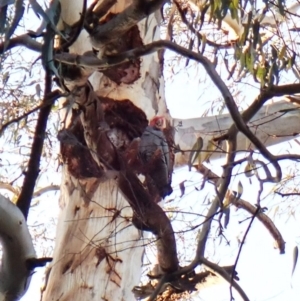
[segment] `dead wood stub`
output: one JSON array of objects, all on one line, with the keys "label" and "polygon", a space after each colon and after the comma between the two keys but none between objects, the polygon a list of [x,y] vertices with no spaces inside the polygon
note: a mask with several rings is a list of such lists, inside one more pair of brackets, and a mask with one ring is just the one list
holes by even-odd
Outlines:
[{"label": "dead wood stub", "polygon": [[[125,84],[131,84],[140,78],[140,69],[141,61],[139,57],[135,59],[121,64],[117,66],[114,66],[102,71],[104,75],[114,82],[118,84],[124,83]],[[141,47],[143,44],[138,27],[136,25],[127,31],[125,35],[122,35],[106,44],[105,43],[104,49],[103,56],[110,56],[115,54],[120,53],[136,48]],[[105,19],[100,22],[103,24],[111,20],[116,14],[109,13]]]}]

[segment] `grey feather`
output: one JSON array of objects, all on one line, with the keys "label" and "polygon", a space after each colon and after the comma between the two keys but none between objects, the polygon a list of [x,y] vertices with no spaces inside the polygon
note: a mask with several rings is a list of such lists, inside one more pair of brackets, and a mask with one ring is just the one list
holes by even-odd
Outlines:
[{"label": "grey feather", "polygon": [[159,149],[162,157],[155,160],[155,166],[149,166],[149,175],[152,179],[156,186],[161,196],[164,197],[172,192],[172,189],[170,185],[170,174],[169,176],[170,168],[170,160],[169,147],[166,140],[165,136],[161,130],[151,126],[148,126],[145,130],[141,137],[141,143],[140,141],[139,151],[141,159],[145,164],[150,163],[156,151]]}]

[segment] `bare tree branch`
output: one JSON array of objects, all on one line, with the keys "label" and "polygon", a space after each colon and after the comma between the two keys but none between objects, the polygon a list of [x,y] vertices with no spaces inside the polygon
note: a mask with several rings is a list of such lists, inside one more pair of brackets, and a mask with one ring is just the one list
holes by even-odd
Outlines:
[{"label": "bare tree branch", "polygon": [[231,276],[231,284],[230,288],[231,300],[233,300],[232,291],[232,285],[234,278],[234,273],[236,269],[238,261],[240,257],[241,252],[245,242],[246,238],[247,237],[253,223],[255,218],[259,212],[260,211],[260,207],[257,207],[255,212],[252,217],[250,222],[245,232],[239,248],[238,252],[234,265],[233,270]]},{"label": "bare tree branch", "polygon": [[37,52],[41,52],[42,48],[42,44],[41,44],[30,37],[31,36],[27,34],[23,34],[23,35],[18,36],[11,39],[6,42],[0,43],[0,54],[4,53],[4,52],[13,48],[17,46],[23,46],[29,49]]},{"label": "bare tree branch", "polygon": [[[45,81],[45,87],[44,98],[42,104],[43,106],[40,110],[36,126],[35,133],[32,145],[30,157],[21,192],[17,201],[17,205],[25,216],[25,219],[27,219],[28,214],[32,197],[34,190],[36,180],[39,174],[39,168],[42,151],[48,119],[52,106],[52,101],[49,105],[49,94],[53,96],[51,93],[52,83],[52,77],[49,70],[46,70]],[[55,97],[51,99],[54,100],[59,96],[59,93],[56,93]]]},{"label": "bare tree branch", "polygon": [[300,192],[288,193],[282,193],[278,191],[273,192],[281,196],[282,197],[297,196],[299,196],[300,194]]},{"label": "bare tree branch", "polygon": [[223,278],[236,289],[244,301],[250,301],[250,300],[238,283],[232,279],[230,274],[223,268],[216,264],[211,262],[204,257],[203,257],[201,258],[200,259],[201,264],[202,263],[213,270],[215,272],[221,276]]},{"label": "bare tree branch", "polygon": [[[261,212],[258,212],[256,216],[259,221],[263,224],[270,233],[276,242],[276,246],[277,246],[280,252],[280,254],[284,254],[285,252],[285,242],[281,234],[274,224],[272,220],[264,213],[260,211]],[[238,208],[241,208],[248,212],[252,215],[254,215],[257,209],[258,208],[244,200],[240,199],[236,199],[235,195],[231,193],[229,197],[229,203],[231,203]],[[202,174],[206,176],[206,179],[215,185],[217,184],[220,179],[220,177],[218,176],[205,166],[202,164],[197,166],[198,171]]]},{"label": "bare tree branch", "polygon": [[199,257],[199,256],[203,257],[205,254],[205,249],[208,236],[213,218],[216,214],[219,207],[219,199],[216,197],[213,201],[207,214],[207,218],[206,219],[203,223],[201,230],[199,230],[199,237],[197,243],[197,247],[196,256]]},{"label": "bare tree branch", "polygon": [[6,183],[0,182],[0,189],[5,189],[11,192],[15,195],[18,195],[19,193],[20,192],[9,183]]},{"label": "bare tree branch", "polygon": [[15,10],[14,17],[11,23],[9,28],[6,30],[5,39],[5,44],[6,46],[11,37],[14,33],[19,23],[23,16],[25,9],[23,0],[16,0],[15,3]]},{"label": "bare tree branch", "polygon": [[41,195],[50,191],[57,191],[61,188],[60,187],[59,185],[50,185],[45,187],[44,187],[35,191],[33,194],[33,198],[35,198],[41,196]]}]

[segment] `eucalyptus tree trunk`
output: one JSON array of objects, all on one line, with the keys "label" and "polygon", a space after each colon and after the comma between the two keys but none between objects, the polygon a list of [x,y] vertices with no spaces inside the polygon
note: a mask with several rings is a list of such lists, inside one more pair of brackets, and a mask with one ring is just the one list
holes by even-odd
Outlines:
[{"label": "eucalyptus tree trunk", "polygon": [[[96,177],[92,170],[79,171],[80,167],[74,165],[68,148],[72,143],[62,144],[61,148],[63,161],[60,203],[61,211],[58,222],[53,261],[47,273],[45,288],[42,295],[42,300],[127,300],[135,300],[132,291],[133,287],[139,283],[141,272],[145,242],[142,238],[143,234],[132,225],[132,211],[127,201],[120,192],[114,177]],[[157,114],[168,117],[164,95],[164,82],[162,76],[163,61],[161,55],[156,53],[136,61],[136,65],[131,65],[118,69],[113,69],[105,73],[95,72],[91,75],[91,70],[84,70],[81,80],[76,82],[71,80],[67,81],[69,87],[73,88],[76,84],[85,85],[89,75],[96,99],[100,98],[106,101],[107,106],[114,102],[133,105],[144,112],[148,120]],[[130,39],[133,44],[145,44],[159,38],[159,29],[157,25],[160,19],[160,13],[156,12],[137,24],[130,32],[131,36],[122,36],[121,39]],[[61,23],[73,24],[79,19],[82,8],[82,1],[62,1]],[[70,53],[81,54],[92,49],[91,41],[88,33],[82,30],[80,36],[70,49]],[[72,104],[66,105],[66,100],[62,100],[61,128],[72,128],[74,116],[74,107],[70,110]],[[113,6],[110,12],[116,14],[123,11],[130,3],[121,0]],[[84,152],[73,160],[80,160],[84,168],[93,169]]]}]

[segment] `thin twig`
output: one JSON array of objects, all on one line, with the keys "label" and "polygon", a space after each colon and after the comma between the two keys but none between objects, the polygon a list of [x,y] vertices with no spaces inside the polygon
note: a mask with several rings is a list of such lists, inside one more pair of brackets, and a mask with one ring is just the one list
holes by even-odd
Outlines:
[{"label": "thin twig", "polygon": [[44,101],[39,105],[20,116],[13,119],[7,122],[0,127],[0,136],[2,135],[6,128],[10,125],[14,123],[16,123],[27,117],[33,113],[51,104],[52,105],[55,100],[60,97],[63,96],[59,90],[55,90],[48,95],[46,100]]},{"label": "thin twig", "polygon": [[241,242],[238,252],[234,265],[231,275],[231,279],[230,292],[231,300],[233,300],[232,289],[232,284],[234,280],[234,275],[237,265],[241,252],[247,236],[250,230],[252,224],[255,218],[259,212],[260,211],[260,207],[258,206],[255,212],[252,217],[250,222],[248,226]]}]

